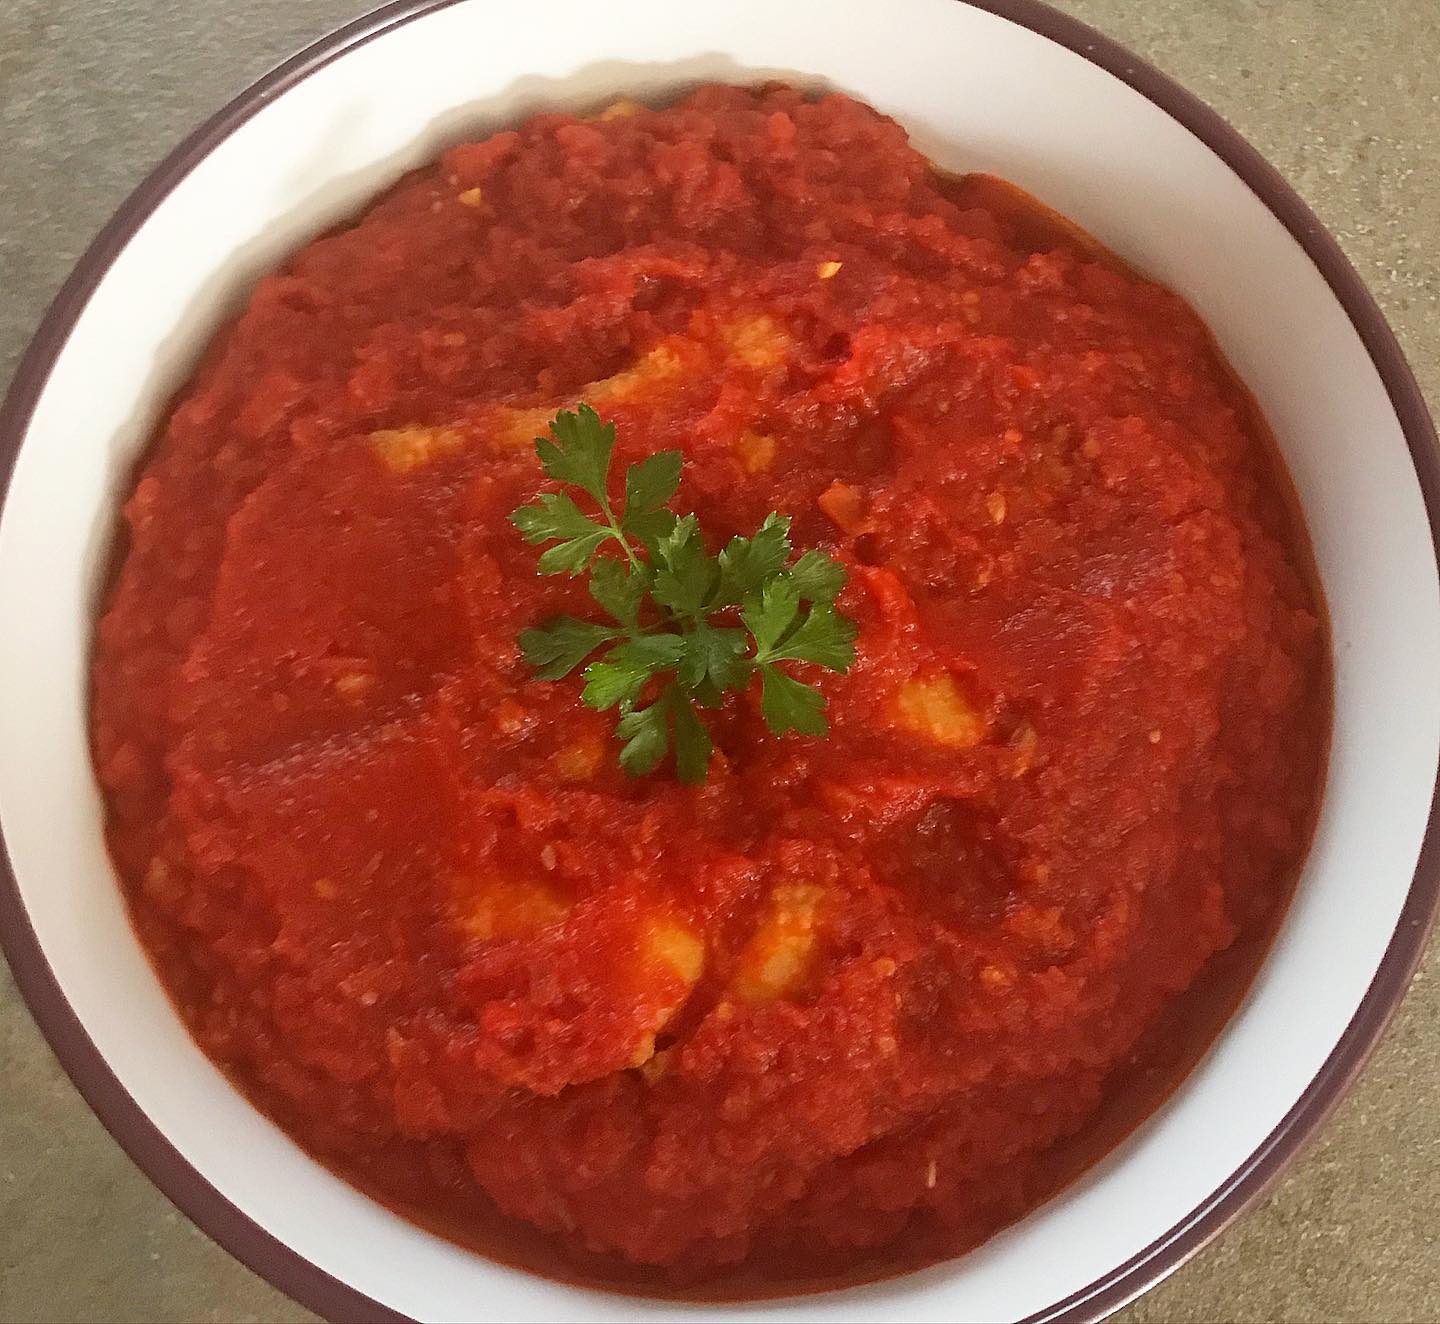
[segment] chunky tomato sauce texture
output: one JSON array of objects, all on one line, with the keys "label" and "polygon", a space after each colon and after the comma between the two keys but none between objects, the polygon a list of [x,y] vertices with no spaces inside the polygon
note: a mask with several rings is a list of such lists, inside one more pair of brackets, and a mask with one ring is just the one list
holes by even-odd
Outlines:
[{"label": "chunky tomato sauce texture", "polygon": [[[1049,1151],[1084,1128],[1160,1019],[1220,951],[1274,922],[1306,844],[1324,747],[1328,652],[1303,540],[1259,421],[1194,312],[995,180],[940,176],[891,121],[844,97],[710,86],[661,111],[621,102],[587,119],[554,113],[453,149],[265,279],[182,393],[137,476],[94,662],[93,742],[113,851],[141,935],[198,1043],[303,1144],[363,1184],[416,1211],[496,1209],[596,1264],[644,1264],[685,1282],[765,1255],[792,1264],[966,1249],[1044,1195]],[[516,633],[556,612],[594,615],[582,582],[544,577],[506,516],[542,486],[532,440],[558,409],[585,400],[618,425],[618,464],[670,447],[687,459],[678,502],[717,540],[788,512],[797,546],[826,548],[849,569],[840,607],[859,623],[858,662],[846,676],[817,672],[833,728],[827,740],[768,734],[754,693],[732,694],[712,720],[717,749],[703,787],[619,771],[611,716],[581,706],[578,680],[535,681],[517,654]]]}]

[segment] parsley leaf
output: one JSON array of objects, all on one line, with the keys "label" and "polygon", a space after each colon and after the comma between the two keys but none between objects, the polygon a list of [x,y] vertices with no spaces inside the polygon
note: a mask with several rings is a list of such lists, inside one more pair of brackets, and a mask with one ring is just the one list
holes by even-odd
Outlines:
[{"label": "parsley leaf", "polygon": [[566,573],[574,574],[588,567],[602,543],[610,536],[605,530],[598,530],[593,533],[573,538],[558,544],[542,553],[537,563],[538,572],[543,575]]},{"label": "parsley leaf", "polygon": [[609,661],[593,662],[585,671],[581,700],[588,706],[601,711],[618,706],[625,712],[632,708],[651,673],[648,669],[629,667]]},{"label": "parsley leaf", "polygon": [[667,716],[669,706],[668,695],[645,708],[631,712],[622,717],[616,728],[616,734],[623,744],[619,757],[620,766],[631,776],[640,777],[653,772],[667,751],[669,740]]},{"label": "parsley leaf", "polygon": [[742,688],[748,678],[752,665],[745,655],[748,645],[747,633],[737,628],[715,627],[701,620],[686,637],[686,648],[679,667],[679,680],[684,687],[692,691],[699,691],[707,679],[720,691]]},{"label": "parsley leaf", "polygon": [[625,481],[625,504],[621,527],[624,533],[632,534],[647,550],[653,559],[658,553],[658,546],[675,528],[677,520],[673,512],[664,507],[678,489],[683,457],[677,450],[656,453],[628,468]]},{"label": "parsley leaf", "polygon": [[615,438],[614,423],[603,423],[593,408],[583,403],[574,412],[560,411],[550,425],[550,437],[536,438],[536,448],[545,474],[556,481],[578,486],[603,506],[607,504],[607,479]]},{"label": "parsley leaf", "polygon": [[[656,453],[626,468],[619,511],[609,497],[616,428],[583,403],[574,411],[561,411],[535,445],[545,476],[587,494],[599,513],[591,516],[566,492],[544,492],[510,516],[527,543],[547,545],[537,560],[539,574],[588,574],[589,595],[612,624],[559,616],[519,633],[521,655],[541,680],[560,680],[584,665],[580,699],[593,709],[618,709],[619,765],[631,776],[649,775],[673,749],[675,777],[691,785],[706,779],[714,741],[698,708],[718,708],[729,693],[746,690],[759,670],[761,715],[772,733],[823,736],[828,730],[821,690],[788,674],[779,664],[799,662],[845,673],[854,662],[856,627],[834,605],[846,579],[844,566],[820,550],[807,551],[791,564],[790,518],[772,511],[751,536],[733,536],[717,555],[710,554],[696,514],[678,515],[668,506],[680,487],[684,456],[676,450]],[[621,555],[596,555],[611,542]]]},{"label": "parsley leaf", "polygon": [[628,529],[634,517],[641,514],[657,512],[674,496],[679,486],[683,457],[680,451],[662,451],[653,454],[628,469],[625,481],[625,516],[622,525]]},{"label": "parsley leaf", "polygon": [[743,620],[756,640],[758,658],[765,660],[794,622],[799,609],[799,596],[793,584],[786,577],[776,576],[770,579],[758,590],[746,596],[741,614]]},{"label": "parsley leaf", "polygon": [[655,576],[651,594],[659,604],[683,616],[697,616],[708,599],[716,577],[717,567],[706,552],[696,516],[692,513],[680,519],[670,533],[660,540],[657,548],[658,558],[663,567]]},{"label": "parsley leaf", "polygon": [[627,520],[626,532],[630,534],[644,547],[653,564],[658,556],[658,546],[671,532],[677,524],[677,517],[668,508],[658,511],[639,514]]},{"label": "parsley leaf", "polygon": [[647,680],[657,672],[677,665],[683,655],[685,642],[681,635],[642,635],[618,644],[600,661],[593,663],[586,669],[582,700],[588,706],[602,710],[618,705],[627,707],[636,701]]},{"label": "parsley leaf", "polygon": [[639,610],[648,591],[651,577],[648,567],[634,568],[612,558],[601,558],[592,568],[589,587],[591,596],[598,605],[624,627],[633,630],[638,628]]},{"label": "parsley leaf", "polygon": [[676,666],[684,653],[685,641],[682,635],[666,633],[642,635],[632,638],[616,646],[611,652],[608,659],[622,665],[643,666],[653,670]]},{"label": "parsley leaf", "polygon": [[672,687],[670,691],[674,730],[676,774],[683,783],[696,784],[705,781],[713,745],[708,731],[695,712],[691,700]]},{"label": "parsley leaf", "polygon": [[812,607],[798,626],[788,634],[781,645],[765,654],[770,661],[789,660],[815,663],[843,674],[855,660],[854,639],[857,632],[853,622],[839,615],[831,605],[827,603]]},{"label": "parsley leaf", "polygon": [[762,666],[762,711],[766,724],[775,735],[782,735],[792,730],[811,736],[825,736],[828,732],[828,724],[824,714],[824,698],[817,689],[791,677],[772,665]]},{"label": "parsley leaf", "polygon": [[601,544],[614,535],[609,529],[598,527],[565,493],[543,493],[533,505],[521,507],[509,517],[529,543],[559,540],[541,555],[537,566],[543,576],[565,572],[573,574],[587,567]]},{"label": "parsley leaf", "polygon": [[791,550],[788,535],[791,520],[771,511],[753,537],[734,536],[719,555],[720,581],[717,604],[739,603],[749,594],[760,588],[766,580],[780,571],[788,558]]},{"label": "parsley leaf", "polygon": [[568,675],[598,646],[616,637],[619,632],[603,625],[564,616],[553,618],[540,627],[525,629],[517,638],[525,661],[535,668],[538,679],[555,680]]},{"label": "parsley leaf", "polygon": [[817,603],[833,603],[845,583],[846,573],[843,565],[818,550],[813,549],[803,554],[789,570],[789,576],[802,601]]}]

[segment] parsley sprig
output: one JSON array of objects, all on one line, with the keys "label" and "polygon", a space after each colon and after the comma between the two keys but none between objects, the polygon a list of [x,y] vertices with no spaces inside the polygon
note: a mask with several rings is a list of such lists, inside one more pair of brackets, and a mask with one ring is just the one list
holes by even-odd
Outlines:
[{"label": "parsley sprig", "polygon": [[704,782],[713,745],[699,710],[717,708],[727,691],[746,689],[759,672],[763,718],[772,733],[828,734],[821,691],[781,668],[783,663],[812,663],[843,674],[854,661],[855,624],[833,606],[846,577],[843,565],[816,549],[791,562],[790,517],[771,512],[751,536],[733,536],[715,555],[708,552],[696,515],[677,516],[668,506],[678,490],[683,460],[680,451],[660,451],[627,468],[619,510],[612,501],[609,480],[616,428],[583,403],[574,411],[560,411],[535,446],[545,475],[588,496],[595,510],[588,513],[565,491],[545,492],[509,517],[528,543],[548,545],[537,560],[539,574],[588,575],[589,594],[608,621],[557,616],[517,636],[522,653],[540,680],[560,680],[584,664],[582,701],[596,710],[619,710],[620,767],[635,778],[653,772],[673,745],[676,774],[685,783]]}]

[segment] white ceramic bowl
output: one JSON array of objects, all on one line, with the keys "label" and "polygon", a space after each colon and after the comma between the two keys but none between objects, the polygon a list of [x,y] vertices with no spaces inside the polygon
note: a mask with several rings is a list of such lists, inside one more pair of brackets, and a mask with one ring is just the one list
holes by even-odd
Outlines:
[{"label": "white ceramic bowl", "polygon": [[[706,1318],[977,1321],[1098,1318],[1164,1274],[1256,1195],[1334,1104],[1398,1002],[1436,904],[1436,858],[1425,845],[1440,742],[1440,607],[1432,533],[1440,481],[1434,430],[1391,334],[1333,241],[1269,167],[1210,111],[1112,43],[1029,0],[755,0],[678,4],[670,0],[534,0],[528,5],[405,1],[340,31],[277,70],[202,128],[149,178],[96,241],[46,319],[0,414],[0,452],[14,465],[0,529],[0,818],[14,882],[0,883],[5,948],[39,1022],[89,1101],[140,1164],[207,1232],[302,1301],[334,1317],[541,1320]],[[509,122],[541,106],[591,104],[619,93],[655,98],[687,82],[772,77],[843,88],[898,118],[941,166],[992,171],[1017,181],[1194,303],[1269,416],[1306,509],[1335,630],[1336,724],[1323,814],[1292,910],[1245,1004],[1199,1067],[1160,1112],[1080,1182],[969,1257],[884,1283],[795,1300],[707,1307],[621,1297],[556,1284],[473,1256],[406,1224],[327,1173],[233,1091],[183,1031],[131,931],[106,855],[86,742],[87,662],[96,597],[121,493],[138,450],[201,348],[259,274],[450,141]]]}]

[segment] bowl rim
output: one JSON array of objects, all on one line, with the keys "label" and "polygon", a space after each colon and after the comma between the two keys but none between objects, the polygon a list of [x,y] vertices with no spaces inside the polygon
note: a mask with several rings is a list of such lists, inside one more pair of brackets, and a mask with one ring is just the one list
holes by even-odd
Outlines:
[{"label": "bowl rim", "polygon": [[[226,1199],[177,1151],[116,1078],[71,1007],[33,930],[0,829],[0,942],[20,992],[45,1039],[87,1104],[142,1172],[199,1228],[270,1284],[331,1321],[409,1321],[403,1316],[331,1275],[293,1250]],[[1103,1319],[1170,1274],[1260,1198],[1330,1115],[1366,1063],[1402,1000],[1440,908],[1440,784],[1437,778],[1421,850],[1403,909],[1367,992],[1332,1052],[1287,1114],[1253,1153],[1196,1208],[1131,1258],[1021,1324],[1080,1324]],[[1406,439],[1435,545],[1440,548],[1440,438],[1413,373],[1378,304],[1333,236],[1274,167],[1219,114],[1175,81],[1104,34],[1038,0],[956,0],[1000,17],[1061,45],[1124,82],[1199,138],[1241,178],[1309,256],[1348,316],[1379,374]],[[339,57],[395,29],[460,0],[393,0],[319,38],[248,86],[177,145],[137,186],[85,250],[49,307],[21,358],[0,408],[0,511],[36,405],[76,322],[118,256],[165,198],[203,159],[268,103]]]}]

